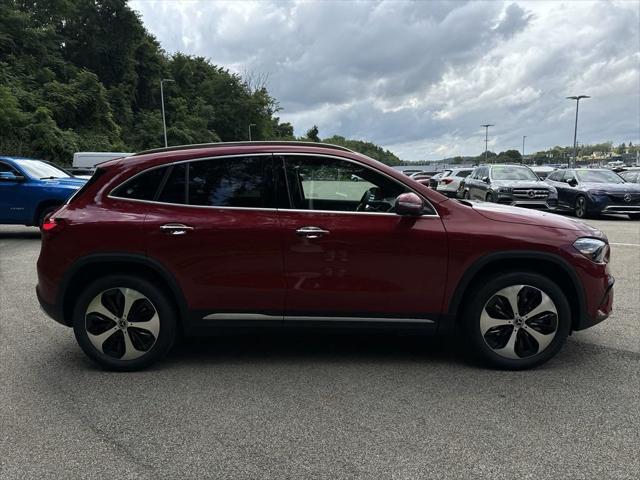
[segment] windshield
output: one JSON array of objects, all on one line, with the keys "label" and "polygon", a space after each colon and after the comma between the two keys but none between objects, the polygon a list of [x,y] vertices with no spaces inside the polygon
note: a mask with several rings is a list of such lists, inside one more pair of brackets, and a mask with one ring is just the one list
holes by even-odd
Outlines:
[{"label": "windshield", "polygon": [[513,166],[496,166],[491,169],[491,175],[494,180],[530,180],[535,181],[539,180],[537,176],[527,167]]},{"label": "windshield", "polygon": [[50,164],[37,160],[16,160],[16,163],[30,176],[41,179],[52,178],[70,178],[70,176],[62,170]]},{"label": "windshield", "polygon": [[607,170],[576,170],[576,175],[581,182],[592,183],[624,183],[624,180],[614,172]]}]

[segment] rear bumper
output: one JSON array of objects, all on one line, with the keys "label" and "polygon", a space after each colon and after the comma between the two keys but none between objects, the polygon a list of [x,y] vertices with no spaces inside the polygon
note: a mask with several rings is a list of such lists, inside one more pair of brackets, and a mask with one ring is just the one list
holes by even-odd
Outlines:
[{"label": "rear bumper", "polygon": [[51,304],[45,301],[40,293],[38,287],[36,287],[36,293],[41,309],[50,317],[57,322],[63,325],[68,326],[64,321],[64,317],[62,312],[60,308],[56,305]]}]

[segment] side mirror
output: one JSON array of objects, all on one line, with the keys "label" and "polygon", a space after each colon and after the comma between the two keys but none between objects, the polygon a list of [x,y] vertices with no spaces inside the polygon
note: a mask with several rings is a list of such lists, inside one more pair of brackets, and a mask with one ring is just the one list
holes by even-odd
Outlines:
[{"label": "side mirror", "polygon": [[484,178],[483,176],[481,180],[483,180],[481,181],[488,184],[489,182],[489,177],[487,176],[484,176]]},{"label": "side mirror", "polygon": [[416,194],[411,192],[409,193],[404,193],[398,196],[395,202],[395,212],[399,215],[403,215],[418,216],[422,214],[424,209],[424,201]]},{"label": "side mirror", "polygon": [[20,182],[24,181],[24,177],[22,176],[15,175],[14,173],[10,172],[0,172],[0,181],[11,182]]},{"label": "side mirror", "polygon": [[573,187],[577,186],[578,183],[576,179],[574,178],[570,178],[566,180],[566,183]]}]

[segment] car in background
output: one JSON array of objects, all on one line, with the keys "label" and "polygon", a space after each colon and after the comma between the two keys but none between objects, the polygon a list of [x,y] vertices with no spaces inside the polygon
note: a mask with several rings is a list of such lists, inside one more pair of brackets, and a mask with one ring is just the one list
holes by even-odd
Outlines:
[{"label": "car in background", "polygon": [[640,219],[640,184],[627,182],[619,175],[608,169],[603,168],[597,169],[578,168],[561,170],[553,173],[547,177],[546,182],[558,190],[558,209],[573,212],[579,219],[603,213],[611,213],[626,214],[632,219]]},{"label": "car in background", "polygon": [[532,166],[531,169],[541,180],[543,180],[551,173],[556,170],[556,168],[548,166]]},{"label": "car in background", "polygon": [[131,153],[121,152],[76,152],[73,156],[72,166],[69,170],[75,175],[79,177],[85,177],[89,178],[98,164],[107,161],[118,158],[127,157],[131,155]]},{"label": "car in background", "polygon": [[[393,332],[452,333],[475,355],[491,365],[508,369],[525,369],[546,362],[558,352],[571,331],[587,328],[608,318],[613,306],[613,278],[609,272],[609,247],[606,235],[582,222],[501,205],[452,200],[373,159],[339,146],[290,142],[244,142],[158,149],[100,165],[90,183],[43,224],[36,293],[43,308],[54,320],[73,328],[78,344],[90,358],[106,369],[135,371],[165,356],[179,334],[202,335],[231,327],[373,327]],[[350,175],[357,175],[363,181],[353,182]]]},{"label": "car in background", "polygon": [[446,169],[442,171],[431,176],[428,183],[424,184],[435,190],[437,187],[439,180],[450,173],[451,171],[450,169]]},{"label": "car in background", "polygon": [[473,172],[473,168],[456,168],[451,170],[448,174],[439,179],[436,188],[437,191],[449,197],[457,197],[458,192],[461,182]]},{"label": "car in background", "polygon": [[633,183],[640,183],[640,168],[635,168],[631,167],[633,168],[629,168],[624,171],[619,173],[619,176],[625,180],[626,182]]},{"label": "car in background", "polygon": [[424,185],[428,185],[433,175],[431,172],[420,171],[420,172],[411,173],[410,178]]},{"label": "car in background", "polygon": [[500,164],[482,165],[475,168],[472,174],[465,179],[463,198],[493,202],[508,205],[531,208],[554,210],[557,205],[557,192],[555,188],[542,181],[528,166],[522,165]]},{"label": "car in background", "polygon": [[0,157],[0,224],[14,224],[32,226],[41,225],[48,215],[60,207],[79,189],[85,184],[86,180],[74,177],[62,169],[49,162],[33,159],[10,157]]}]

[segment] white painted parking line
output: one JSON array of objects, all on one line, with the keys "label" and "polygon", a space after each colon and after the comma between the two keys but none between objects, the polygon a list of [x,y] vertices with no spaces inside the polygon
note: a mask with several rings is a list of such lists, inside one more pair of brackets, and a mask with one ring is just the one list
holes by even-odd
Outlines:
[{"label": "white painted parking line", "polygon": [[610,242],[610,245],[623,246],[629,246],[640,247],[640,244],[624,243],[614,243]]}]

